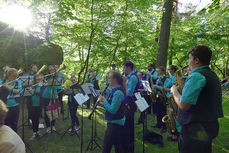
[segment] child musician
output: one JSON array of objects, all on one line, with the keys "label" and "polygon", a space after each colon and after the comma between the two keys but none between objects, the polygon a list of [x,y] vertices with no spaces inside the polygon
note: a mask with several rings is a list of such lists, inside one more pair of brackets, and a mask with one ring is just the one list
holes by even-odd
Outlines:
[{"label": "child musician", "polygon": [[[78,117],[76,115],[77,109],[79,105],[73,96],[77,93],[72,92],[74,93],[70,95],[68,95],[68,104],[71,117],[72,123],[72,128],[70,129],[72,136],[74,133],[74,132],[78,131],[80,129]],[[75,76],[73,76],[72,75],[71,80],[73,84],[70,88],[72,90],[76,88],[78,88],[76,87],[80,84],[77,83],[77,80]]]}]

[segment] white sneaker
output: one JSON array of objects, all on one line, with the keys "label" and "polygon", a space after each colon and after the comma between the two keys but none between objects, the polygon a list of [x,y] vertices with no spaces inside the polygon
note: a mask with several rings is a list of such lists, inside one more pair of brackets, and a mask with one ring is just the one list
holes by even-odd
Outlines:
[{"label": "white sneaker", "polygon": [[53,126],[52,125],[52,130],[56,132],[56,128]]},{"label": "white sneaker", "polygon": [[46,132],[47,133],[51,133],[51,127],[47,127]]},{"label": "white sneaker", "polygon": [[38,130],[37,132],[37,136],[41,137],[42,135]]},{"label": "white sneaker", "polygon": [[35,131],[32,136],[31,135],[30,140],[34,140],[37,136],[37,133]]},{"label": "white sneaker", "polygon": [[79,131],[80,130],[80,126],[75,126],[75,131]]}]

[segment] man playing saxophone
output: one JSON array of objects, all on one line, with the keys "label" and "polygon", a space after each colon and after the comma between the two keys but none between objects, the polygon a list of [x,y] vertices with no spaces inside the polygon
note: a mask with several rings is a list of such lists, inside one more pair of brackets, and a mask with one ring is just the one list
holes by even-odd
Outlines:
[{"label": "man playing saxophone", "polygon": [[223,117],[222,104],[222,93],[220,81],[216,73],[209,68],[210,60],[211,62],[212,53],[211,49],[205,45],[198,45],[190,49],[189,54],[189,67],[191,71],[185,82],[182,94],[178,93],[177,86],[172,87],[171,91],[174,97],[176,103],[179,108],[179,115],[177,120],[182,127],[178,140],[179,153],[212,153],[212,141],[218,134],[219,129],[218,118]]}]

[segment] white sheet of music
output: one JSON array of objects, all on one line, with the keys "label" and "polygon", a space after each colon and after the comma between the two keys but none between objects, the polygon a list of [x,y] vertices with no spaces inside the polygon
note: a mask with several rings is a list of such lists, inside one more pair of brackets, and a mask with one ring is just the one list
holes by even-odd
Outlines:
[{"label": "white sheet of music", "polygon": [[152,92],[152,90],[148,81],[142,80],[142,83],[145,90],[149,92]]},{"label": "white sheet of music", "polygon": [[137,99],[135,102],[139,110],[142,112],[148,108],[149,106],[145,99],[142,97],[141,96],[140,92],[136,92],[138,93],[135,93],[135,96]]},{"label": "white sheet of music", "polygon": [[88,95],[85,95],[85,96],[81,93],[79,93],[74,96],[74,97],[76,101],[77,101],[79,105],[81,105],[86,102],[89,98]]},{"label": "white sheet of music", "polygon": [[82,85],[81,86],[81,87],[83,90],[85,94],[91,94],[91,91],[89,87],[94,85],[90,84],[92,83],[86,83]]}]

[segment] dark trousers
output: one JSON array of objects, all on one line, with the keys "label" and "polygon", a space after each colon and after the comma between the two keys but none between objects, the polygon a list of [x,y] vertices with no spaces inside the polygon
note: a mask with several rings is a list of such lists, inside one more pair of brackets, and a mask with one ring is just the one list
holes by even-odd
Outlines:
[{"label": "dark trousers", "polygon": [[60,90],[57,90],[58,94],[58,99],[61,105],[61,113],[64,114],[64,110],[63,101],[63,94],[62,89],[58,89]]},{"label": "dark trousers", "polygon": [[46,125],[46,127],[50,127],[50,125],[53,126],[55,125],[55,120],[52,120],[50,123],[50,120],[46,112],[46,106],[48,106],[50,102],[50,99],[48,99],[44,98],[44,104],[43,102],[45,113],[44,114],[44,118]]},{"label": "dark trousers", "polygon": [[17,133],[17,126],[19,118],[19,114],[20,110],[19,106],[14,106],[16,107],[8,107],[8,111],[7,115],[5,119],[5,125],[9,126],[10,127]]},{"label": "dark trousers", "polygon": [[218,121],[212,121],[214,122],[196,123],[192,123],[188,125],[182,126],[182,129],[178,139],[178,144],[179,152],[182,153],[211,153],[212,151],[212,140],[218,135],[219,127]]},{"label": "dark trousers", "polygon": [[33,97],[29,96],[27,97],[26,98],[26,102],[28,113],[28,120],[31,119],[32,119],[32,98]]},{"label": "dark trousers", "polygon": [[41,114],[41,107],[39,106],[33,106],[32,109],[32,126],[33,132],[37,132],[39,127],[39,121]]},{"label": "dark trousers", "polygon": [[86,102],[87,106],[87,110],[88,109],[90,108],[90,104],[91,98],[93,100],[93,104],[95,104],[96,100],[97,100],[96,97],[95,97],[91,94],[89,94],[89,98],[90,97],[88,101]]},{"label": "dark trousers", "polygon": [[78,126],[79,126],[79,121],[77,116],[76,115],[77,110],[78,106],[78,103],[75,101],[71,101],[73,102],[68,102],[69,109],[71,117],[72,123],[72,128],[73,130],[75,125]]},{"label": "dark trousers", "polygon": [[162,122],[162,118],[167,114],[166,111],[166,105],[164,105],[162,100],[160,99],[162,98],[156,98],[156,101],[155,108],[157,111],[156,110],[157,121],[157,125],[163,128],[166,128],[166,124]]},{"label": "dark trousers", "polygon": [[123,132],[122,137],[123,135],[122,140],[123,141],[122,144],[123,145],[122,148],[124,149],[124,153],[134,153],[134,133],[135,135],[134,126],[134,113],[136,112],[131,109],[127,109],[126,114],[125,112],[126,119]]},{"label": "dark trousers", "polygon": [[114,145],[115,151],[115,153],[124,153],[122,147],[121,143],[122,143],[121,139],[122,140],[121,136],[123,127],[120,125],[109,123],[108,122],[107,127],[106,132],[105,132],[103,148],[103,153],[110,153],[111,151],[112,146]]}]

